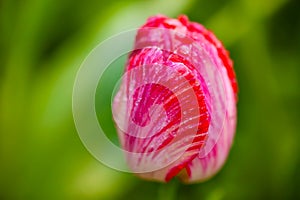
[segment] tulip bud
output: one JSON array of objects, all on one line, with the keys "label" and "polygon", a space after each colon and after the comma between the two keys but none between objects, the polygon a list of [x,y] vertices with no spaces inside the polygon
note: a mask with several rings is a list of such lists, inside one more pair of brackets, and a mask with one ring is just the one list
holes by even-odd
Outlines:
[{"label": "tulip bud", "polygon": [[190,22],[186,16],[179,16],[177,20],[159,15],[149,18],[145,24],[138,30],[135,41],[134,49],[130,54],[125,68],[125,72],[119,90],[114,99],[113,106],[113,114],[121,145],[127,154],[125,155],[130,169],[142,178],[166,182],[177,176],[184,182],[198,182],[207,179],[215,174],[225,162],[230,149],[235,131],[236,121],[237,84],[231,60],[228,53],[220,42],[213,34],[198,23]]}]

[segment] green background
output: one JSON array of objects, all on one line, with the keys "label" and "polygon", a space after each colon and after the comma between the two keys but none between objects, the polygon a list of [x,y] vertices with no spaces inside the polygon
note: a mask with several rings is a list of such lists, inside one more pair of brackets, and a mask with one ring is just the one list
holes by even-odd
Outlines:
[{"label": "green background", "polygon": [[[101,164],[92,157],[82,144],[76,132],[72,116],[72,89],[76,73],[83,59],[94,46],[108,37],[121,31],[140,26],[149,16],[159,13],[174,17],[182,13],[188,15],[191,20],[199,22],[215,32],[231,53],[239,83],[238,124],[234,144],[226,164],[218,174],[207,182],[191,185],[177,185],[175,198],[180,199],[201,199],[205,200],[232,199],[300,199],[300,133],[299,129],[300,109],[300,76],[300,0],[207,0],[199,1],[177,0],[113,1],[29,0],[25,1],[9,0],[1,0],[0,5],[0,199],[89,199],[167,199],[169,187],[163,184],[141,180],[132,175],[116,171]],[[109,104],[100,104],[96,104],[106,110],[102,123],[107,124],[111,123]],[[107,89],[101,98],[110,98],[111,91]],[[112,125],[107,125],[106,129],[114,131]],[[115,84],[109,81],[108,85]]]}]

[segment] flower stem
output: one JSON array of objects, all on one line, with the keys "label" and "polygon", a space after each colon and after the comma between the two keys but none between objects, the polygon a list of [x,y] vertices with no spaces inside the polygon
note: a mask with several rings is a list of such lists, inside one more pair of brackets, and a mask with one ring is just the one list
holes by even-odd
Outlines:
[{"label": "flower stem", "polygon": [[173,200],[177,199],[177,192],[179,188],[180,184],[179,180],[175,178],[176,179],[172,179],[170,182],[161,184],[161,186],[159,188],[158,195],[158,199],[161,200]]}]

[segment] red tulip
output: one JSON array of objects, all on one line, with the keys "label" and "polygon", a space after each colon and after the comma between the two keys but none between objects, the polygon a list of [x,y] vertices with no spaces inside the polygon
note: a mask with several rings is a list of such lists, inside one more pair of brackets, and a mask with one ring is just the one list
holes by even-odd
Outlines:
[{"label": "red tulip", "polygon": [[150,18],[137,32],[134,49],[129,56],[120,88],[113,102],[113,113],[121,144],[126,153],[127,162],[132,171],[142,178],[161,181],[168,181],[177,175],[183,182],[191,182],[202,181],[214,175],[224,164],[230,149],[235,131],[236,121],[237,84],[231,60],[227,51],[213,33],[197,23],[189,21],[186,16],[180,16],[176,19],[172,19],[159,15]]}]

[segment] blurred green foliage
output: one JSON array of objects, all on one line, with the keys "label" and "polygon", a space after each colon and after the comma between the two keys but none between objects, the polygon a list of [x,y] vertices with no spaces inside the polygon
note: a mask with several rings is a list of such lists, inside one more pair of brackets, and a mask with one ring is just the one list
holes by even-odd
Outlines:
[{"label": "blurred green foliage", "polygon": [[[234,144],[225,167],[212,179],[204,183],[189,185],[179,185],[177,199],[205,199],[209,200],[228,199],[300,199],[300,146],[299,120],[300,116],[300,65],[300,1],[294,0],[217,0],[180,0],[176,1],[166,0],[141,1],[135,0],[117,1],[26,0],[28,1],[4,0],[0,2],[0,199],[147,199],[154,199],[161,194],[159,189],[163,184],[143,181],[130,174],[118,172],[104,166],[94,159],[83,146],[76,132],[72,117],[72,89],[76,72],[87,53],[98,43],[111,35],[130,28],[135,28],[142,24],[148,16],[160,13],[173,17],[183,13],[187,14],[191,20],[199,22],[212,29],[230,51],[234,62],[239,84],[238,125]],[[103,124],[111,123],[109,104],[103,104],[104,119]],[[112,92],[108,89],[102,98],[110,98]],[[108,125],[105,129],[113,131],[112,125]],[[107,89],[115,83],[109,82]]]}]

